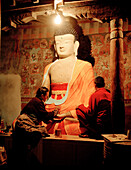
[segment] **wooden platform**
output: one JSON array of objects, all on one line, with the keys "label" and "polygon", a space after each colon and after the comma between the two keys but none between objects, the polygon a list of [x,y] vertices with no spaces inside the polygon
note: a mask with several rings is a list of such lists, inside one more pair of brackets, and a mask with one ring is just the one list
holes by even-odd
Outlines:
[{"label": "wooden platform", "polygon": [[8,163],[9,167],[14,167],[18,168],[18,166],[23,167],[33,168],[37,167],[37,168],[41,169],[45,167],[87,167],[91,166],[94,167],[102,167],[103,157],[103,152],[104,140],[98,140],[87,138],[81,138],[77,136],[74,136],[64,135],[60,138],[56,137],[53,135],[47,138],[42,138],[39,142],[36,147],[32,149],[28,148],[27,150],[23,150],[22,146],[18,146],[20,147],[18,149],[14,151],[12,136],[10,135],[0,135],[0,145],[4,145],[7,152],[8,159]]}]

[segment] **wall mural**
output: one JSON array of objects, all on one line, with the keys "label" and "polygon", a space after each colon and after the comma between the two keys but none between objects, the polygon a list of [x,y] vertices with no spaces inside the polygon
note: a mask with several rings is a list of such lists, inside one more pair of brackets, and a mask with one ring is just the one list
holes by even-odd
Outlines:
[{"label": "wall mural", "polygon": [[[34,32],[33,28],[29,29],[18,29],[17,31],[13,31],[7,35],[3,36],[2,45],[2,51],[1,64],[2,68],[1,73],[16,73],[20,74],[21,78],[21,94],[22,98],[26,98],[24,102],[27,102],[30,98],[34,96],[36,91],[39,86],[41,86],[44,68],[48,64],[53,61],[53,52],[51,49],[53,42],[52,34],[50,32],[43,36],[40,32],[41,28],[39,28],[39,33]],[[110,89],[110,75],[109,77],[110,71],[110,36],[109,31],[104,32],[104,31],[95,32],[95,28],[87,32],[87,29],[85,29],[85,25],[84,23],[80,25],[84,28],[83,29],[85,35],[88,33],[92,46],[92,56],[95,58],[94,75],[97,76],[99,75],[105,78],[106,88]],[[124,31],[124,71],[125,75],[124,80],[124,88],[125,86],[124,97],[126,99],[131,99],[131,32],[128,31]],[[29,37],[27,32],[31,32]],[[22,34],[19,34],[21,30]],[[105,29],[110,29],[106,27]],[[37,36],[33,35],[36,34]]]},{"label": "wall mural", "polygon": [[50,44],[51,45],[53,40],[51,39],[44,39],[46,38],[42,39],[23,40],[22,45],[20,52],[23,57],[24,61],[22,65],[21,73],[22,81],[22,96],[26,96],[30,97],[34,96],[36,91],[39,86],[41,86],[43,74],[44,68],[48,63],[52,62],[53,57],[53,53],[50,48]]}]

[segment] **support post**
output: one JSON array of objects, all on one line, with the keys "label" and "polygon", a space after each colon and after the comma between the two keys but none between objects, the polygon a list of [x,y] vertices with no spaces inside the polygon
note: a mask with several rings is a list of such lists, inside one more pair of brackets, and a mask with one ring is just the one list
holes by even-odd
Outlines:
[{"label": "support post", "polygon": [[124,88],[123,84],[124,80],[124,73],[123,54],[123,20],[121,19],[114,19],[110,21],[110,26],[111,30],[110,37],[110,69],[111,87],[111,97],[112,109],[111,107],[112,115],[112,121],[113,129],[114,133],[124,133],[125,131],[125,116],[124,97]]}]

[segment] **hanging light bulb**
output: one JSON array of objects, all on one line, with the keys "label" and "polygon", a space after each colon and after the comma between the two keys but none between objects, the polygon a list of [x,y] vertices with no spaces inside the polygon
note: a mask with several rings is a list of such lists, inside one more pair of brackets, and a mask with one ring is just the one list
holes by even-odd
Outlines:
[{"label": "hanging light bulb", "polygon": [[58,14],[57,14],[54,21],[55,21],[55,24],[60,24],[62,21],[61,16]]},{"label": "hanging light bulb", "polygon": [[54,20],[55,24],[61,24],[62,20],[62,15],[63,15],[62,11],[59,11],[58,7],[59,5],[63,5],[63,0],[54,0],[54,8],[56,16]]},{"label": "hanging light bulb", "polygon": [[57,10],[58,6],[59,5],[63,5],[63,0],[54,0],[54,10]]}]

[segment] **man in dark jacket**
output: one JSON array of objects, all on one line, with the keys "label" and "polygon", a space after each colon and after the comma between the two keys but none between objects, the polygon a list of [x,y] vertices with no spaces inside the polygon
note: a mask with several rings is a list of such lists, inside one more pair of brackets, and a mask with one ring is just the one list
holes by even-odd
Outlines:
[{"label": "man in dark jacket", "polygon": [[90,106],[86,107],[82,104],[77,108],[76,109],[77,115],[80,122],[81,134],[78,136],[82,137],[101,138],[101,134],[106,133],[110,133],[112,132],[111,119],[111,96],[109,90],[107,90],[103,87],[105,87],[105,83],[103,78],[99,76],[96,78],[95,79],[95,86],[96,90],[91,96],[89,100],[89,105]]},{"label": "man in dark jacket", "polygon": [[47,137],[51,136],[47,133],[46,127],[40,124],[41,121],[48,123],[48,121],[50,121],[56,116],[59,111],[60,110],[56,108],[55,110],[51,112],[46,112],[44,103],[47,99],[49,95],[49,91],[46,87],[42,87],[38,89],[35,97],[31,99],[23,109],[20,114],[16,119],[13,124],[14,129],[13,134],[13,155],[14,161],[12,164],[14,169],[18,169],[18,167],[21,169],[28,168],[29,166],[29,169],[34,168],[41,169],[41,164],[34,155],[31,148],[35,148],[42,137]]},{"label": "man in dark jacket", "polygon": [[56,116],[59,111],[60,110],[56,108],[55,110],[51,112],[47,112],[45,109],[45,107],[44,103],[47,99],[49,95],[49,91],[46,87],[42,87],[37,90],[36,97],[32,98],[29,102],[23,109],[20,114],[17,118],[15,122],[15,132],[16,136],[18,136],[24,139],[28,144],[32,143],[36,141],[42,136],[46,137],[50,136],[48,134],[45,126],[40,125],[41,120],[42,121],[46,123],[51,120]]},{"label": "man in dark jacket", "polygon": [[20,114],[20,115],[25,114],[29,116],[33,121],[35,124],[39,124],[42,120],[44,123],[48,123],[48,121],[53,119],[57,114],[57,109],[55,109],[55,110],[51,112],[47,112],[45,109],[45,107],[44,103],[48,98],[49,94],[49,90],[45,87],[42,87],[37,90],[36,97],[32,98],[32,100],[30,100],[28,104],[24,107]]}]

